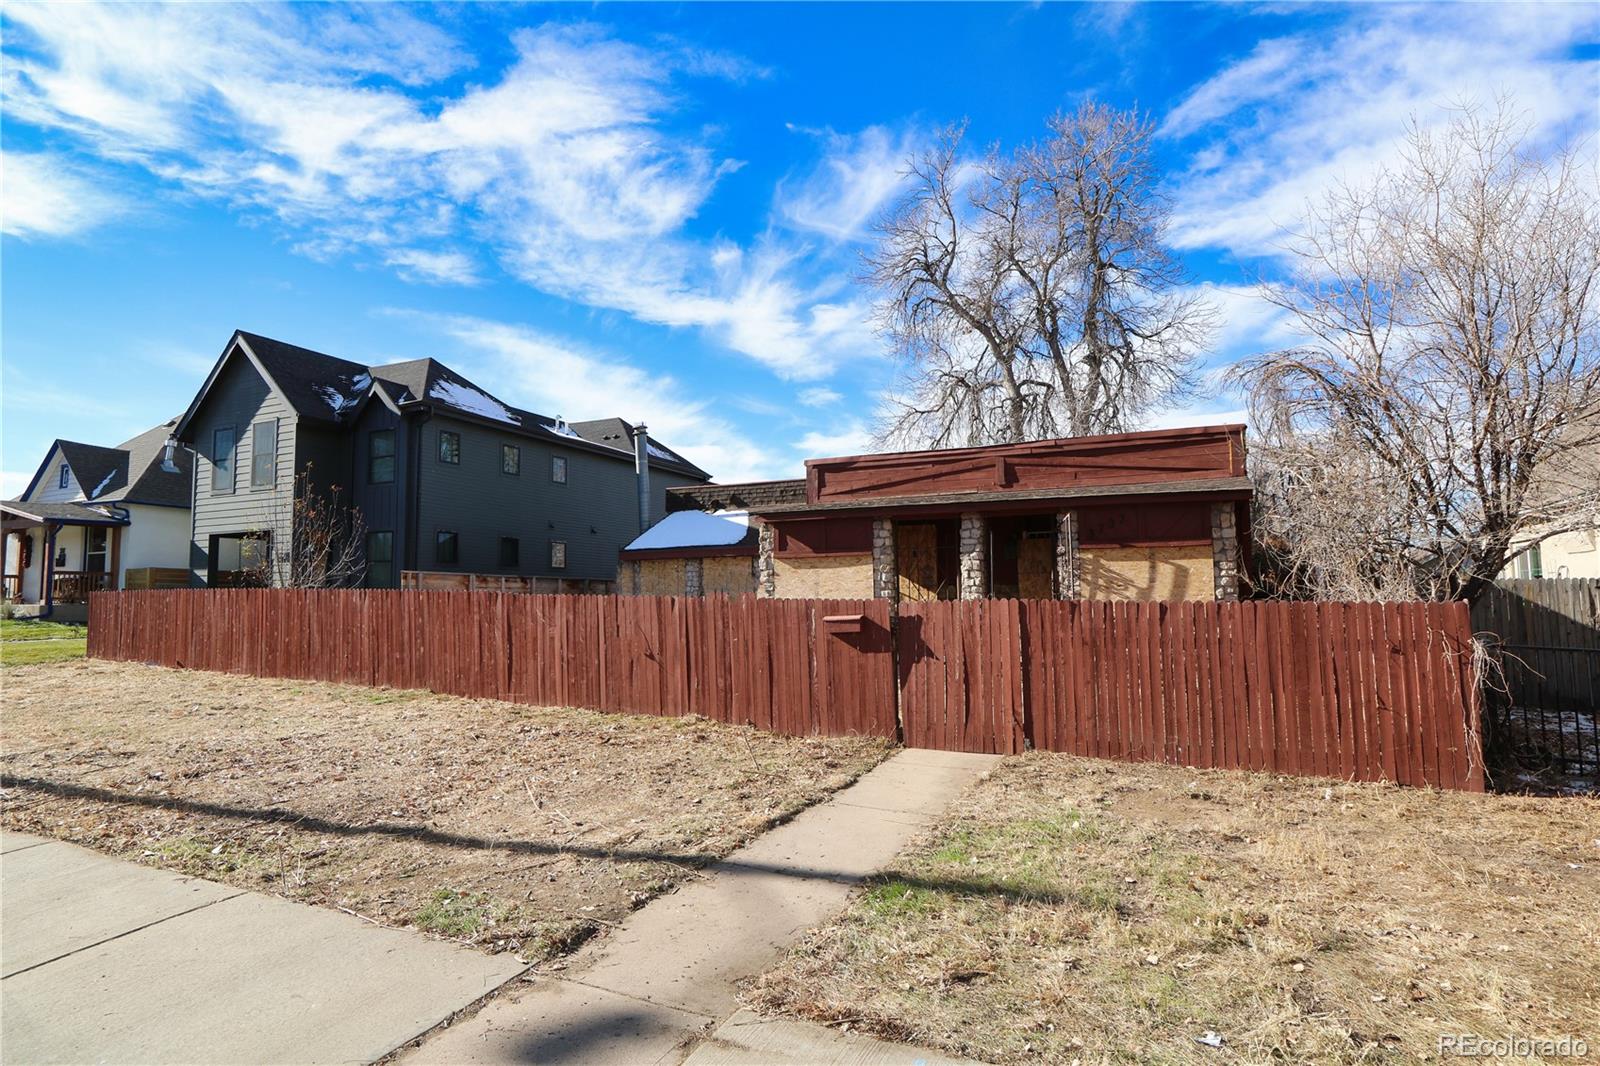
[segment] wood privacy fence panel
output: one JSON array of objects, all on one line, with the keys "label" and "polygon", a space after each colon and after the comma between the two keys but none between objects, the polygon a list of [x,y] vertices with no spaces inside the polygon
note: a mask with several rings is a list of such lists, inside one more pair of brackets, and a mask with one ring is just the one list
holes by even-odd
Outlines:
[{"label": "wood privacy fence panel", "polygon": [[1520,707],[1594,714],[1600,706],[1600,579],[1516,579],[1499,581],[1472,606],[1472,623],[1478,631],[1495,636],[1504,653],[1501,657],[1510,702]]},{"label": "wood privacy fence panel", "polygon": [[216,590],[101,593],[91,597],[89,651],[94,656],[247,674],[426,689],[458,695],[631,713],[698,715],[794,735],[901,735],[909,746],[1010,754],[1033,747],[1082,755],[1480,790],[1483,772],[1470,626],[1465,604],[1207,603],[1115,603],[1080,601],[974,601],[902,603],[894,634],[886,601],[781,600],[384,591]]},{"label": "wood privacy fence panel", "polygon": [[[629,713],[694,714],[792,735],[897,735],[888,605],[878,601],[772,601],[658,597],[538,596],[491,593],[342,590],[187,590],[106,594],[91,599],[90,656],[252,675],[425,689],[448,694]],[[861,616],[838,633],[823,620],[831,615]]]},{"label": "wood privacy fence panel", "polygon": [[1203,603],[1120,603],[1081,601],[946,601],[902,605],[897,649],[904,737],[909,745],[1004,753],[1022,750],[1025,740],[1038,748],[1090,756],[1482,790],[1483,770],[1470,628],[1463,604]]}]

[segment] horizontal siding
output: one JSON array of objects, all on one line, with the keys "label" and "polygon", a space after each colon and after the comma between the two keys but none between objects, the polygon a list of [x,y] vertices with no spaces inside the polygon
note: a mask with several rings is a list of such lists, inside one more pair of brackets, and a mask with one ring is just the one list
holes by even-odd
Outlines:
[{"label": "horizontal siding", "polygon": [[[416,565],[417,569],[615,580],[618,551],[638,534],[637,485],[631,456],[612,457],[500,433],[482,425],[436,416],[421,426],[422,440],[419,474],[421,478]],[[458,534],[460,560],[453,566],[439,564],[434,556],[437,531],[450,529]],[[442,429],[461,433],[461,465],[455,466],[438,462],[438,435]],[[695,483],[689,478],[652,471],[652,498],[658,517],[665,512],[665,490],[673,484]],[[514,477],[501,472],[501,443],[511,443],[521,447],[521,474]],[[504,536],[519,538],[519,566],[506,569],[499,565],[499,539]],[[567,566],[563,571],[549,567],[551,542],[558,539],[567,543]],[[568,479],[564,485],[551,481],[551,459],[557,455],[567,458]]]},{"label": "horizontal siding", "polygon": [[[190,427],[190,439],[196,452],[191,567],[202,584],[207,578],[209,539],[212,535],[272,530],[275,552],[288,544],[291,515],[297,429],[295,413],[271,389],[246,358],[234,357],[218,378]],[[270,418],[278,421],[278,457],[275,488],[271,490],[250,489],[253,424]],[[235,429],[236,441],[233,494],[215,492],[212,487],[215,431],[226,426]]]}]

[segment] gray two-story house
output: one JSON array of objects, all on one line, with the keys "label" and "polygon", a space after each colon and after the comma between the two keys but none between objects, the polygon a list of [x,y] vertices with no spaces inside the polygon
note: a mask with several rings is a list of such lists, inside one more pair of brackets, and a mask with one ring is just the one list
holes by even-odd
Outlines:
[{"label": "gray two-story house", "polygon": [[616,580],[618,550],[664,514],[667,488],[708,482],[709,474],[619,417],[572,423],[513,407],[431,358],[371,367],[239,330],[233,336],[174,431],[174,445],[194,452],[191,563],[196,584],[245,584],[272,570],[262,560],[287,557],[295,541],[295,493],[359,513],[366,585],[397,588],[403,571],[554,578],[579,588]]}]

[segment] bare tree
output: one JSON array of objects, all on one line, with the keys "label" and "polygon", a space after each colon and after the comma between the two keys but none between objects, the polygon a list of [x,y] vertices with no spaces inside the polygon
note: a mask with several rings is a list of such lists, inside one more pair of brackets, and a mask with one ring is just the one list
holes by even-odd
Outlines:
[{"label": "bare tree", "polygon": [[1592,182],[1574,151],[1543,159],[1530,148],[1503,103],[1493,114],[1467,108],[1437,134],[1414,126],[1402,162],[1363,187],[1337,189],[1310,211],[1293,244],[1298,268],[1270,297],[1294,315],[1306,342],[1244,361],[1236,375],[1251,397],[1260,440],[1252,458],[1261,482],[1256,527],[1293,593],[1342,598],[1475,598],[1502,569],[1520,542],[1542,539],[1593,521],[1600,504],[1600,341],[1597,337],[1596,281],[1600,278],[1600,217]]},{"label": "bare tree", "polygon": [[334,588],[358,585],[366,574],[365,525],[360,509],[343,503],[341,487],[331,484],[325,492],[319,489],[311,475],[312,463],[294,476],[292,493],[275,493],[272,527],[286,543],[271,543],[253,557],[246,580],[251,584],[270,587],[301,588]]},{"label": "bare tree", "polygon": [[920,437],[933,445],[1025,440],[1029,433],[1029,412],[1040,406],[1027,395],[1038,387],[1027,380],[1022,345],[1024,322],[1009,268],[963,185],[986,180],[979,169],[961,166],[960,154],[964,128],[944,130],[934,148],[908,162],[909,193],[878,226],[879,245],[868,259],[865,277],[883,293],[878,308],[879,325],[911,367],[910,381],[889,435]]},{"label": "bare tree", "polygon": [[1211,327],[1210,311],[1186,287],[1187,278],[1164,244],[1167,216],[1150,153],[1151,124],[1139,115],[1091,104],[1049,120],[1050,136],[1007,157],[994,148],[981,159],[961,161],[962,130],[947,131],[935,149],[909,164],[910,192],[881,223],[865,277],[881,291],[880,326],[907,363],[906,381],[883,436],[896,442],[934,444],[1009,442],[1054,435],[1114,432],[1128,428],[1142,414],[1179,396],[1192,385],[1191,369]]}]

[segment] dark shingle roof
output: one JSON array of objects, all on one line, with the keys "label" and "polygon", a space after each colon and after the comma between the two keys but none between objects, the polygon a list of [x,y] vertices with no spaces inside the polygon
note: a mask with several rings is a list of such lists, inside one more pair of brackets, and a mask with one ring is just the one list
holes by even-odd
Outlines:
[{"label": "dark shingle roof", "polygon": [[111,491],[95,499],[183,507],[190,507],[192,455],[186,448],[174,449],[173,460],[176,472],[164,470],[165,443],[175,429],[177,419],[173,418],[119,445],[119,449],[127,453],[132,484],[119,493]]},{"label": "dark shingle roof", "polygon": [[28,518],[39,520],[63,522],[74,524],[109,525],[127,525],[127,520],[108,513],[98,507],[80,502],[26,502],[18,500],[0,501],[0,510]]},{"label": "dark shingle roof", "polygon": [[368,368],[363,365],[240,330],[237,334],[259,360],[297,414],[309,418],[335,422],[342,407],[353,403],[365,389],[362,378],[370,379]]},{"label": "dark shingle roof", "polygon": [[[435,359],[426,358],[370,367],[240,330],[237,335],[257,358],[297,414],[303,417],[336,422],[343,412],[358,405],[374,381],[383,387],[397,403],[424,402],[461,416],[513,426],[527,434],[583,443],[632,456],[631,425],[618,417],[564,425],[557,419],[511,406]],[[652,465],[678,469],[691,476],[708,479],[710,475],[671,449],[651,439]]]},{"label": "dark shingle roof", "polygon": [[128,452],[115,448],[105,447],[64,440],[60,440],[56,443],[86,498],[97,501],[126,487],[128,483]]}]

